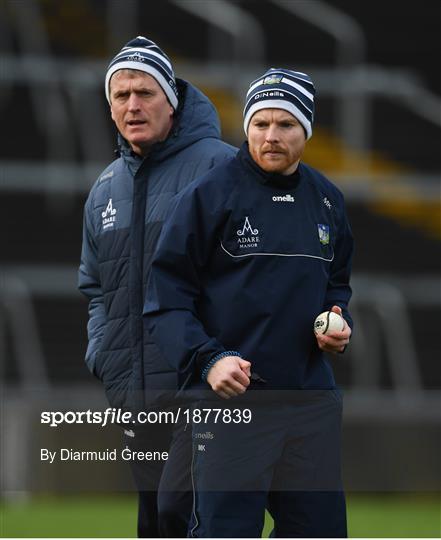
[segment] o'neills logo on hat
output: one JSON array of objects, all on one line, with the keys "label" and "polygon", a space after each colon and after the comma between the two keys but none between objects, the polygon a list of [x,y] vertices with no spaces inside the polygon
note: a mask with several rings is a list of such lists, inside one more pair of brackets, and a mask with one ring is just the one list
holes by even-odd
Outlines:
[{"label": "o'neills logo on hat", "polygon": [[135,53],[127,57],[127,61],[145,62],[145,60],[143,56],[138,52]]},{"label": "o'neills logo on hat", "polygon": [[282,91],[274,90],[276,91],[268,91],[261,92],[259,93],[254,96],[254,100],[271,97],[278,97],[282,98],[286,96],[285,95]]}]

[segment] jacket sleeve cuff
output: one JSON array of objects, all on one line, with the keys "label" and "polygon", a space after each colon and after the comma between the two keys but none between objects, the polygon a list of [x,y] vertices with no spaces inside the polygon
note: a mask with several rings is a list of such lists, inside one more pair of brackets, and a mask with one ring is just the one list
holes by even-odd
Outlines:
[{"label": "jacket sleeve cuff", "polygon": [[203,369],[201,373],[201,378],[205,383],[207,380],[208,373],[211,368],[219,360],[228,356],[236,356],[242,358],[243,358],[241,354],[239,352],[230,350],[231,351],[224,351],[213,356],[207,363]]}]

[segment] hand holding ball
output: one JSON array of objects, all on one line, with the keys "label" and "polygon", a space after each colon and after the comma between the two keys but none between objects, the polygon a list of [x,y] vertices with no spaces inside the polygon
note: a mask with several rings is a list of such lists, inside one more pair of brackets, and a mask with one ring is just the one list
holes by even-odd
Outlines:
[{"label": "hand holding ball", "polygon": [[326,311],[317,316],[314,323],[314,331],[315,335],[322,334],[326,335],[333,332],[341,332],[345,326],[345,322],[343,318],[338,314],[334,312],[330,311]]}]

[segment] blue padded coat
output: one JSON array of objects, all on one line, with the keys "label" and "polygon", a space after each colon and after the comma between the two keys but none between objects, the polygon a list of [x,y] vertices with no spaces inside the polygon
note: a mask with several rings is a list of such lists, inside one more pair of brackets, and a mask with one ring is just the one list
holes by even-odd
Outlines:
[{"label": "blue padded coat", "polygon": [[147,157],[143,159],[133,153],[126,142],[119,136],[120,156],[104,170],[93,186],[85,205],[81,262],[79,270],[79,289],[89,299],[88,344],[85,360],[90,371],[103,382],[111,406],[131,409],[162,404],[172,396],[177,386],[176,372],[166,361],[143,328],[142,317],[145,290],[154,251],[172,197],[196,178],[235,154],[237,149],[221,141],[218,117],[214,107],[205,95],[185,81],[179,80],[180,103],[172,131],[166,140],[155,145]]}]

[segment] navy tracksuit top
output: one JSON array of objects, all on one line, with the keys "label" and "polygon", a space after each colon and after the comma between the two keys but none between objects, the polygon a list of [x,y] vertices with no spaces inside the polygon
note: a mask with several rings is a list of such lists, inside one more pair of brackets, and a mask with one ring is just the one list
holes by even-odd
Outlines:
[{"label": "navy tracksuit top", "polygon": [[335,305],[341,306],[346,321],[353,326],[347,307],[352,292],[349,283],[353,243],[341,192],[319,172],[301,162],[294,175],[286,176],[265,172],[253,161],[245,142],[237,156],[217,167],[186,188],[176,197],[160,238],[148,286],[144,310],[145,322],[155,341],[167,359],[178,371],[181,387],[208,387],[201,379],[201,372],[213,356],[224,351],[235,350],[252,363],[251,369],[267,381],[265,389],[276,389],[334,388],[335,384],[331,366],[317,345],[313,330],[314,317]]}]

